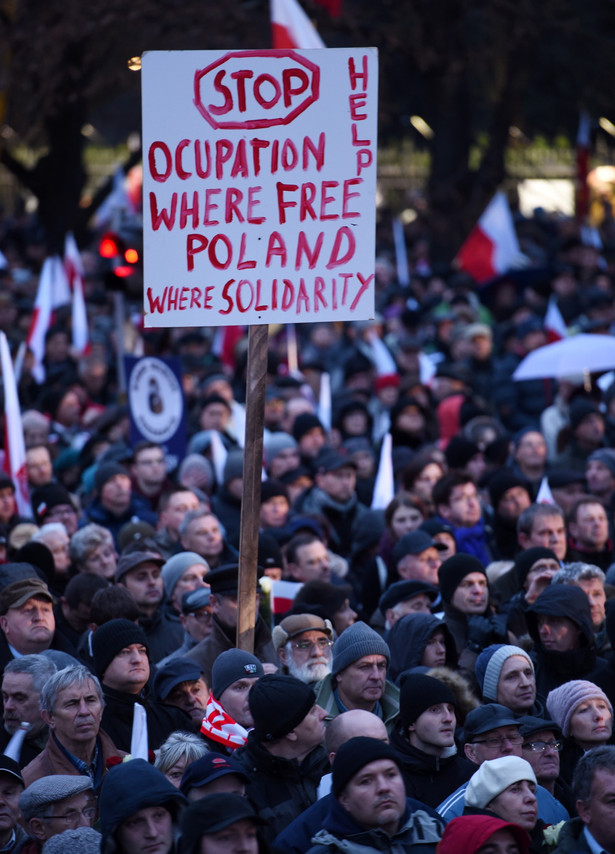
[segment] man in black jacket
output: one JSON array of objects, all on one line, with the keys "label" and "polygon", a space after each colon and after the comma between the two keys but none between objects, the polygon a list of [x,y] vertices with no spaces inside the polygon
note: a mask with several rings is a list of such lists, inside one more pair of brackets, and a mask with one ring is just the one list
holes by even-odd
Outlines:
[{"label": "man in black jacket", "polygon": [[476,769],[473,763],[457,754],[454,737],[456,724],[455,699],[450,689],[437,679],[421,674],[409,674],[403,682],[400,694],[400,720],[391,737],[391,744],[399,758],[408,796],[434,808],[471,777]]},{"label": "man in black jacket", "polygon": [[92,645],[95,668],[102,685],[105,704],[102,720],[102,727],[120,750],[130,752],[135,703],[145,707],[148,733],[148,745],[150,749],[157,749],[172,731],[177,729],[190,730],[191,724],[189,716],[177,708],[160,704],[150,697],[146,688],[150,675],[150,664],[148,654],[148,643],[142,628],[128,620],[114,618],[98,628],[92,637]]},{"label": "man in black jacket", "polygon": [[316,704],[313,690],[310,686],[291,676],[272,674],[260,678],[250,691],[249,704],[254,724],[245,747],[238,750],[235,756],[242,764],[250,780],[245,792],[265,823],[263,831],[267,844],[271,842],[291,821],[316,801],[317,787],[321,777],[328,769],[328,759],[323,744],[326,712]]}]

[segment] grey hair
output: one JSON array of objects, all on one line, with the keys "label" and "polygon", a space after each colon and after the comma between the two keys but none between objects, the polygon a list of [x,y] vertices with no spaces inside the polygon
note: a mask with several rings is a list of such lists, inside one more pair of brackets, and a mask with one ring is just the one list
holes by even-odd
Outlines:
[{"label": "grey hair", "polygon": [[56,533],[61,533],[68,537],[68,534],[65,525],[61,522],[51,522],[43,525],[31,538],[31,542],[44,542],[47,534]]},{"label": "grey hair", "polygon": [[591,796],[594,777],[597,771],[604,770],[611,774],[615,773],[615,746],[609,745],[603,745],[587,751],[578,761],[573,775],[572,788],[574,800],[587,803],[591,800]]},{"label": "grey hair", "polygon": [[588,581],[594,579],[599,579],[604,585],[605,579],[605,573],[598,566],[580,561],[565,563],[561,569],[556,572],[551,580],[551,584],[573,584],[578,581]]},{"label": "grey hair", "polygon": [[530,536],[534,521],[538,517],[544,517],[561,516],[564,521],[564,514],[562,509],[556,504],[533,503],[521,513],[517,521],[517,533],[524,533]]},{"label": "grey hair", "polygon": [[217,520],[221,530],[224,535],[224,530],[220,521],[214,512],[210,509],[204,509],[201,508],[193,510],[187,512],[179,527],[178,531],[181,539],[186,534],[192,521],[208,516],[213,516]]},{"label": "grey hair", "polygon": [[30,429],[34,427],[39,427],[45,429],[49,432],[50,422],[48,418],[37,410],[27,410],[21,415],[22,427],[25,429]]},{"label": "grey hair", "polygon": [[68,688],[76,684],[79,688],[89,682],[93,684],[96,692],[100,701],[104,704],[104,700],[100,683],[97,677],[89,670],[85,666],[80,665],[69,666],[57,671],[46,683],[41,691],[40,704],[40,709],[49,712],[53,711],[59,692]]},{"label": "grey hair", "polygon": [[113,537],[108,529],[95,523],[91,523],[78,530],[71,538],[69,549],[69,555],[72,562],[79,566],[83,564],[97,547],[104,543],[114,545]]},{"label": "grey hair", "polygon": [[35,654],[30,654],[12,660],[7,663],[4,669],[4,674],[9,673],[23,673],[31,676],[33,690],[40,694],[47,681],[57,672],[57,668],[53,661],[46,656]]},{"label": "grey hair", "polygon": [[192,733],[184,731],[174,731],[168,737],[156,753],[155,767],[165,774],[182,758],[186,758],[186,766],[210,752],[207,746],[201,737]]}]

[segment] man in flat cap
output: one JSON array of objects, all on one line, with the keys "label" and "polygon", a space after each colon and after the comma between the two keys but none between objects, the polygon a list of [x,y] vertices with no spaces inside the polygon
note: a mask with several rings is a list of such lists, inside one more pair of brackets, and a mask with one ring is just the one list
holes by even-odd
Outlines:
[{"label": "man in flat cap", "polygon": [[[213,617],[211,634],[186,653],[185,657],[196,662],[200,667],[207,683],[211,684],[213,662],[220,653],[235,648],[237,621],[238,564],[230,564],[216,568],[207,574],[206,580],[210,587],[210,601]],[[273,644],[270,630],[260,615],[258,614],[255,627],[254,655],[272,671],[278,664],[277,655]]]},{"label": "man in flat cap", "polygon": [[91,779],[87,776],[76,776],[60,774],[42,777],[29,785],[19,797],[19,806],[29,835],[39,843],[39,852],[46,840],[70,828],[85,827],[92,827],[96,814],[96,804]]},{"label": "man in flat cap", "polygon": [[177,618],[172,618],[164,606],[164,584],[162,574],[162,568],[165,562],[158,553],[143,550],[125,551],[119,558],[115,574],[116,583],[126,588],[136,601],[139,611],[139,623],[143,629],[147,638],[152,662],[156,663],[170,654],[183,643],[183,630]]},{"label": "man in flat cap", "polygon": [[278,654],[283,672],[293,676],[308,684],[313,684],[325,678],[331,671],[331,656],[333,629],[330,621],[313,614],[295,614],[285,618],[273,629],[273,642]]}]

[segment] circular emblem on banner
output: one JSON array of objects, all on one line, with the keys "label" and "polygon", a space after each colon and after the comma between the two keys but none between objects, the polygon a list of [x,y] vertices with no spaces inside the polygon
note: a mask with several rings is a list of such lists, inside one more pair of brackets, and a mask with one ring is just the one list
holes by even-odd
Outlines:
[{"label": "circular emblem on banner", "polygon": [[130,376],[128,392],[131,415],[138,430],[145,439],[159,443],[169,441],[177,431],[182,421],[183,411],[183,395],[181,385],[175,373],[162,361],[156,358],[144,357],[136,364]]}]

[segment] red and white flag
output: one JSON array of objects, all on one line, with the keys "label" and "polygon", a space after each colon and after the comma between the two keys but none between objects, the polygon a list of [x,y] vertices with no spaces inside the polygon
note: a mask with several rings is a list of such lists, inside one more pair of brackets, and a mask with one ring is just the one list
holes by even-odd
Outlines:
[{"label": "red and white flag", "polygon": [[84,354],[88,352],[90,347],[86,307],[84,292],[84,270],[80,254],[73,233],[68,233],[65,238],[64,257],[64,267],[72,293],[72,344],[77,353]]},{"label": "red and white flag", "polygon": [[5,404],[4,455],[4,471],[12,479],[15,486],[15,499],[17,512],[21,515],[31,517],[31,510],[28,489],[25,461],[26,457],[24,436],[16,382],[7,339],[4,332],[0,332],[0,364],[4,389]]},{"label": "red and white flag", "polygon": [[33,356],[32,374],[37,383],[42,384],[45,379],[45,371],[43,363],[45,348],[45,336],[53,321],[53,314],[55,309],[71,302],[70,288],[63,264],[59,256],[45,258],[41,272],[30,326],[27,337],[27,345]]},{"label": "red and white flag", "polygon": [[292,606],[294,598],[303,585],[302,583],[279,580],[275,580],[271,582],[270,591],[270,607],[272,615],[277,616],[286,613]]},{"label": "red and white flag", "polygon": [[498,192],[483,213],[478,222],[461,248],[456,258],[458,267],[466,272],[480,284],[508,271],[518,259],[521,253],[514,227],[512,216],[506,197],[503,192]]},{"label": "red and white flag", "polygon": [[547,309],[544,320],[545,331],[547,332],[548,343],[552,343],[561,340],[567,336],[567,327],[559,309],[554,295],[552,295],[549,300]]},{"label": "red and white flag", "polygon": [[287,49],[292,48],[301,49],[322,48],[326,47],[315,28],[299,4],[296,0],[271,0],[272,41],[274,49]]}]

